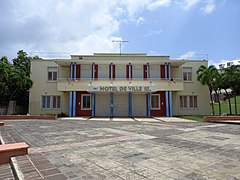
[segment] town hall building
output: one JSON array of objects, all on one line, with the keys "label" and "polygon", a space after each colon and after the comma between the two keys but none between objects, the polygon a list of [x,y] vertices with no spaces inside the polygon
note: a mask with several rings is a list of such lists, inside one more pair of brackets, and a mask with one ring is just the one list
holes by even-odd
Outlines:
[{"label": "town hall building", "polygon": [[31,63],[31,78],[33,81],[33,86],[30,91],[29,106],[29,115],[44,115],[65,113],[71,117],[79,117],[83,116],[92,117],[155,117],[164,116],[169,117],[181,115],[206,115],[210,114],[209,94],[206,86],[202,86],[197,80],[197,76],[196,72],[201,65],[208,65],[207,60],[176,60],[170,59],[170,56],[150,56],[146,54],[126,54],[104,53],[95,53],[92,55],[71,55],[71,59],[34,59]]}]

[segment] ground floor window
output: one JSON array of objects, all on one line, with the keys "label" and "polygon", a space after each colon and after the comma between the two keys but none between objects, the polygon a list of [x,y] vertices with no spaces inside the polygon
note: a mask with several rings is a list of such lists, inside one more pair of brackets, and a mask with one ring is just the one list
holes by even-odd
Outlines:
[{"label": "ground floor window", "polygon": [[53,104],[53,108],[60,108],[60,96],[52,96]]},{"label": "ground floor window", "polygon": [[60,98],[61,100],[60,96],[42,96],[42,108],[47,109],[53,108],[57,109],[60,108]]},{"label": "ground floor window", "polygon": [[42,108],[50,108],[50,102],[51,96],[42,96]]},{"label": "ground floor window", "polygon": [[180,108],[187,108],[187,96],[180,96]]},{"label": "ground floor window", "polygon": [[189,96],[189,102],[190,108],[197,108],[197,96]]},{"label": "ground floor window", "polygon": [[82,94],[81,103],[81,109],[84,110],[91,110],[91,95],[89,94]]},{"label": "ground floor window", "polygon": [[198,107],[197,96],[181,96],[179,97],[180,101],[180,108],[196,108]]},{"label": "ground floor window", "polygon": [[151,97],[151,109],[154,109],[152,110],[157,109],[159,110],[160,108],[160,95],[158,94],[152,94]]}]

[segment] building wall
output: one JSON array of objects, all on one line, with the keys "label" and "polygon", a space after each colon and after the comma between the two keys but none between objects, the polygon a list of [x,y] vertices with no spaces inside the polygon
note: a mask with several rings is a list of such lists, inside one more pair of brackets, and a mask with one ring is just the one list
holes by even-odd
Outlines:
[{"label": "building wall", "polygon": [[[178,68],[171,68],[171,70],[173,77],[181,77],[183,72],[182,73],[182,68],[185,67],[192,67],[192,81],[190,82],[184,82],[184,89],[183,91],[173,92],[173,115],[209,115],[210,113],[210,99],[207,86],[202,86],[197,80],[197,71],[200,66],[203,65],[207,66],[207,61],[202,61],[192,60],[194,61],[189,61]],[[180,105],[180,97],[178,96],[195,96],[193,95],[197,95],[198,107],[196,108],[180,108],[179,103]],[[188,105],[189,107],[189,103],[188,101]]]},{"label": "building wall", "polygon": [[[57,81],[47,81],[47,67],[58,67],[58,79],[70,79],[70,64],[71,60],[68,59],[69,65],[60,66],[52,60],[32,60],[31,70],[32,72],[31,77],[34,83],[30,91],[29,113],[32,115],[47,114],[58,114],[62,112],[68,115],[69,111],[69,91],[58,91]],[[207,61],[194,61],[188,61],[180,66],[171,66],[170,70],[171,72],[170,78],[177,80],[182,79],[182,67],[192,67],[192,82],[183,82],[183,91],[173,91],[172,93],[173,115],[189,115],[198,114],[205,115],[210,114],[210,108],[208,90],[207,86],[202,86],[197,80],[197,76],[196,71],[200,65],[207,65]],[[143,60],[137,62],[138,56],[129,60],[124,61],[114,61],[117,63],[124,63],[122,64],[116,64],[116,81],[113,82],[116,83],[118,78],[126,79],[127,63],[132,62],[133,78],[143,79],[143,66],[148,62],[150,63],[150,78],[165,78],[164,58],[157,64],[151,64],[151,61]],[[41,108],[42,95],[61,96],[61,109],[45,109]],[[81,87],[87,87],[88,82],[81,82],[81,79],[91,79],[92,75],[92,65],[90,61],[89,64],[81,64],[79,71],[78,71],[80,79]],[[180,108],[180,103],[179,96],[191,96],[197,94],[198,108]],[[109,79],[109,62],[101,61],[99,60],[96,64],[98,68],[98,79],[104,78]],[[155,92],[160,94],[162,103],[161,107],[161,111],[151,110],[150,114],[153,116],[164,116],[166,113],[165,102],[166,104],[165,94],[165,90]],[[84,116],[91,115],[91,111],[85,112],[81,112],[77,108],[76,113],[79,116]],[[133,81],[132,85],[142,86],[141,81]],[[82,100],[80,98],[81,93],[77,91],[77,102]],[[79,89],[79,91],[86,91],[87,89]],[[161,84],[156,86],[156,88],[160,88]],[[75,86],[70,82],[69,80],[70,86]],[[78,108],[78,102],[75,106]],[[124,81],[125,85],[129,85]],[[171,84],[175,82],[167,82]],[[99,97],[98,93],[95,97]],[[97,81],[97,83],[103,83],[98,81]],[[83,86],[84,83],[87,84]],[[146,114],[147,112],[142,113]]]},{"label": "building wall", "polygon": [[[29,109],[29,114],[32,115],[56,114],[56,115],[62,112],[67,114],[68,112],[69,93],[67,92],[61,92],[57,90],[57,81],[48,81],[47,74],[47,68],[50,67],[58,67],[58,66],[54,61],[42,60],[33,60],[31,63],[31,78],[33,81],[33,85],[31,89],[30,88]],[[54,108],[47,109],[43,109],[41,105],[42,103],[42,96],[47,96],[45,95],[54,96],[60,96],[61,98],[61,105],[60,109],[52,109]],[[66,75],[68,71],[67,68],[61,68],[61,76]]]}]

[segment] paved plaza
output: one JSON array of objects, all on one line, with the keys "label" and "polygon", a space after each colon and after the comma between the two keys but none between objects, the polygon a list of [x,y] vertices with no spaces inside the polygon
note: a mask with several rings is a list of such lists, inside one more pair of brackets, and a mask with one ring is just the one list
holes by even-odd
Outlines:
[{"label": "paved plaza", "polygon": [[[36,163],[36,167],[42,174],[51,172],[55,172],[54,176],[49,176],[45,179],[129,179],[139,180],[144,179],[178,179],[187,180],[222,179],[226,180],[240,179],[240,126],[228,124],[200,123],[189,121],[178,121],[178,119],[161,118],[151,119],[142,119],[141,118],[128,121],[123,119],[115,120],[85,119],[78,120],[74,119],[56,120],[29,120],[5,121],[4,127],[0,127],[2,141],[12,140],[16,142],[20,142],[24,141],[30,146],[29,150],[29,154],[26,158],[30,159],[33,164]],[[41,168],[48,168],[47,171],[41,171]],[[37,165],[37,161],[41,161],[40,165]]]}]

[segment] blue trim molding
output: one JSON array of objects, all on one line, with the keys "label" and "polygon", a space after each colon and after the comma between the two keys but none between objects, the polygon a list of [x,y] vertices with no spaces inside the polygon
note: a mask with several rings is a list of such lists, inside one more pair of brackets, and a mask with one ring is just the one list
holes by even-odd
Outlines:
[{"label": "blue trim molding", "polygon": [[114,114],[113,112],[114,112],[113,98],[113,93],[110,93],[110,118],[112,118]]},{"label": "blue trim molding", "polygon": [[72,91],[70,91],[69,100],[69,117],[72,117]]},{"label": "blue trim molding", "polygon": [[129,105],[129,117],[132,117],[132,93],[128,93]]},{"label": "blue trim molding", "polygon": [[147,94],[147,107],[148,105],[147,110],[147,116],[150,117],[151,116],[150,111],[151,106],[150,108],[151,93],[149,91]]},{"label": "blue trim molding", "polygon": [[169,95],[168,97],[168,91],[164,92],[166,93],[166,117],[169,117],[169,97],[168,99]]},{"label": "blue trim molding", "polygon": [[169,116],[172,117],[173,116],[172,111],[172,91],[170,91],[169,94]]},{"label": "blue trim molding", "polygon": [[92,113],[92,117],[95,117],[95,93],[92,93],[91,96],[91,101]]}]

